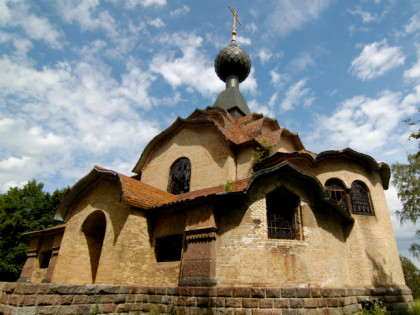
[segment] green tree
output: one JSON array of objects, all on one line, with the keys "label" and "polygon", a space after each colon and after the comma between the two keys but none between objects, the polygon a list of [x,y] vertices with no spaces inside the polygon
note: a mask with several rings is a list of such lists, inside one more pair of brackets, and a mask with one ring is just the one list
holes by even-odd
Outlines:
[{"label": "green tree", "polygon": [[412,290],[413,298],[415,299],[420,298],[420,270],[413,264],[411,260],[403,256],[400,256],[402,266],[405,280],[407,286]]},{"label": "green tree", "polygon": [[24,233],[31,231],[44,229],[56,225],[52,217],[60,201],[67,189],[57,190],[52,194],[43,191],[43,183],[38,183],[34,180],[27,183],[23,188],[14,187],[9,189],[7,193],[0,196],[0,281],[15,281],[18,277],[22,267],[26,259],[26,251],[29,239]]},{"label": "green tree", "polygon": [[[396,212],[401,224],[407,221],[412,221],[415,225],[420,215],[420,150],[415,154],[408,154],[408,164],[393,163],[392,167],[393,183],[396,187],[398,192],[398,196],[404,206],[401,210]],[[413,243],[410,248],[410,252],[417,258],[420,259],[420,244],[416,243]],[[411,133],[409,139],[420,139],[420,128],[415,132]],[[413,121],[409,119],[405,121],[408,125],[415,125],[419,123],[419,121]],[[416,230],[416,236],[420,239],[420,230]],[[420,113],[420,108],[417,109]]]}]

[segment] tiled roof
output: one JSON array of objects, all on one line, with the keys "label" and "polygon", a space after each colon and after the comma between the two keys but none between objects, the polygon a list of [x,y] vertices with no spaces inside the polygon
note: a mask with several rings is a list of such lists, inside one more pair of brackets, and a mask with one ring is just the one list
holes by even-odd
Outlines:
[{"label": "tiled roof", "polygon": [[[159,142],[182,126],[185,125],[208,124],[214,125],[223,138],[235,145],[241,145],[248,142],[254,142],[263,145],[267,139],[276,146],[281,137],[288,137],[294,144],[296,151],[305,149],[298,135],[280,127],[277,120],[255,113],[236,119],[226,110],[220,107],[208,107],[204,110],[197,109],[186,119],[178,118],[171,126],[162,132],[149,142],[133,170],[134,173],[140,173],[142,169],[153,149]],[[263,132],[263,125],[265,123],[271,126],[272,131],[267,132]]]},{"label": "tiled roof", "polygon": [[24,235],[43,234],[48,233],[55,231],[57,231],[66,227],[66,224],[61,224],[56,226],[55,226],[41,230],[26,232],[28,233],[24,233]]},{"label": "tiled roof", "polygon": [[177,196],[161,190],[135,179],[114,171],[108,170],[99,166],[95,166],[95,169],[107,172],[111,172],[117,175],[120,181],[121,185],[121,201],[126,204],[144,209],[175,201],[177,198]]}]

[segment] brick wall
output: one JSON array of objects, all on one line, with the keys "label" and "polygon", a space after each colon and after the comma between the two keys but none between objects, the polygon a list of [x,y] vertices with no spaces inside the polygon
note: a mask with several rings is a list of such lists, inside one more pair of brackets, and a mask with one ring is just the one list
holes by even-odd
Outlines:
[{"label": "brick wall", "polygon": [[375,299],[382,300],[389,310],[403,309],[413,304],[411,292],[407,287],[346,289],[338,288],[278,288],[240,287],[215,287],[211,288],[195,287],[151,287],[129,286],[93,285],[28,284],[24,283],[0,283],[0,314],[93,314],[122,313],[139,314],[143,312],[181,314],[294,314],[350,314],[360,311],[362,302]]}]

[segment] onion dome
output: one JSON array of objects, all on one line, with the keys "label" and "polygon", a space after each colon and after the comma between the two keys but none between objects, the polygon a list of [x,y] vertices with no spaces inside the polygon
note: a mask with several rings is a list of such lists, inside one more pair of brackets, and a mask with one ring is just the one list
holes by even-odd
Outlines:
[{"label": "onion dome", "polygon": [[233,75],[237,77],[240,83],[246,79],[250,72],[251,66],[251,61],[249,56],[246,51],[241,48],[237,45],[235,40],[232,40],[229,46],[222,49],[218,54],[215,60],[215,69],[216,73],[221,80],[225,82],[227,81],[228,77]]}]

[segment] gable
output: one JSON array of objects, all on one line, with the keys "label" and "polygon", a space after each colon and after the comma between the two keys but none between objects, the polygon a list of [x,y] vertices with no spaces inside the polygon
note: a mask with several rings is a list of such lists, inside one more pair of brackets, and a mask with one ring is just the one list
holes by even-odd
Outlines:
[{"label": "gable", "polygon": [[194,190],[217,185],[235,177],[235,169],[234,154],[229,144],[213,126],[207,124],[203,125],[184,125],[161,141],[153,150],[149,155],[147,162],[143,165],[141,181],[164,191],[168,189],[168,184],[170,169],[174,162],[180,158],[185,157],[191,161],[191,185],[190,190]]}]

